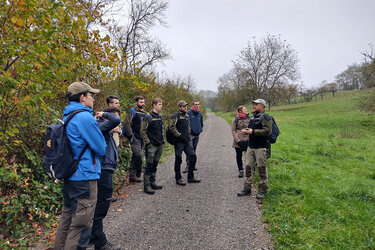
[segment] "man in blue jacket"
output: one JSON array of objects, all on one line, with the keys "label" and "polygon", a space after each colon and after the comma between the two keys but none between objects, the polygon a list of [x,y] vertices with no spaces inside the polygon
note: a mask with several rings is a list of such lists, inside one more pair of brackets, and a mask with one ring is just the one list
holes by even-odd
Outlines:
[{"label": "man in blue jacket", "polygon": [[101,166],[101,176],[98,182],[98,194],[96,207],[94,217],[92,233],[90,243],[94,244],[96,249],[111,249],[113,248],[112,244],[107,241],[105,233],[103,231],[103,220],[106,216],[109,208],[113,190],[113,183],[112,176],[117,167],[118,159],[118,150],[113,135],[113,129],[117,127],[121,122],[119,109],[115,107],[110,107],[101,112],[96,113],[96,116],[99,128],[104,135],[107,146],[105,156],[100,158]]},{"label": "man in blue jacket", "polygon": [[[190,137],[192,142],[195,153],[199,140],[199,136],[200,134],[203,130],[203,119],[202,115],[200,111],[200,105],[199,101],[195,100],[192,107],[187,113],[188,114],[190,119],[191,133]],[[187,165],[183,173],[187,173],[188,171],[188,166],[189,162],[187,160]],[[194,170],[198,170],[195,167]]]},{"label": "man in blue jacket", "polygon": [[81,152],[85,151],[78,165],[77,171],[69,178],[64,180],[63,191],[64,202],[61,216],[55,239],[54,249],[86,249],[90,240],[93,222],[94,212],[97,200],[97,180],[100,178],[101,168],[99,157],[105,155],[106,149],[106,144],[103,136],[93,115],[94,95],[101,91],[91,88],[87,83],[81,82],[75,82],[69,85],[67,93],[70,103],[64,110],[63,120],[66,120],[70,113],[76,110],[84,110],[73,117],[67,125],[66,129],[66,133],[70,143],[74,157],[74,159],[78,159]]}]

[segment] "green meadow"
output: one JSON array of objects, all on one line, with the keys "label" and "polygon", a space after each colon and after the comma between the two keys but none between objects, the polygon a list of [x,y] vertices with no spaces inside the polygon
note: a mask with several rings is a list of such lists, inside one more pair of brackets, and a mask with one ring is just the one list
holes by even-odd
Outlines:
[{"label": "green meadow", "polygon": [[[269,190],[262,206],[263,219],[268,225],[269,232],[273,235],[276,249],[327,249],[375,249],[375,116],[359,110],[359,102],[366,93],[365,91],[347,91],[336,93],[335,97],[329,96],[306,103],[283,106],[273,107],[269,113],[274,116],[281,132],[276,144],[272,144],[272,155],[268,162]],[[217,114],[231,123],[236,112]]]}]

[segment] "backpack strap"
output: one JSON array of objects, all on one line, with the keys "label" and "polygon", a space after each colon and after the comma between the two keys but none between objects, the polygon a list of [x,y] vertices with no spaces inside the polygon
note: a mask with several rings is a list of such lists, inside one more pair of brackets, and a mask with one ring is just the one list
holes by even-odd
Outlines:
[{"label": "backpack strap", "polygon": [[[88,111],[83,109],[79,109],[77,110],[76,110],[69,114],[69,115],[64,123],[64,132],[65,130],[67,125],[70,120],[77,114],[81,112]],[[80,154],[78,159],[77,160],[78,164],[79,163],[84,153],[87,149],[89,147],[89,143],[88,145],[87,143],[83,150]],[[93,158],[93,164],[95,160],[95,155],[91,149],[90,148]]]}]

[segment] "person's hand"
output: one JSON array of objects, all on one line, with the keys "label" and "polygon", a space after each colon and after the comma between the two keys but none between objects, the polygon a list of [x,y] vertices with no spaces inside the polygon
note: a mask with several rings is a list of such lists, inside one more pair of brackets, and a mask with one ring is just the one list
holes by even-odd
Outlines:
[{"label": "person's hand", "polygon": [[121,128],[117,127],[112,130],[112,131],[116,133],[121,134],[122,130],[121,132]]},{"label": "person's hand", "polygon": [[242,129],[241,131],[242,133],[251,134],[253,130],[250,128],[246,128],[248,129]]},{"label": "person's hand", "polygon": [[104,112],[97,112],[95,116],[96,119],[100,117],[102,117]]}]

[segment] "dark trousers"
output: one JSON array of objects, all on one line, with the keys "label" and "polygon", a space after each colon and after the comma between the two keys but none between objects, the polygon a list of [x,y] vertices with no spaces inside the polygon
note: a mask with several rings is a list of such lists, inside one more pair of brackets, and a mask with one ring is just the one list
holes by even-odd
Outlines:
[{"label": "dark trousers", "polygon": [[247,151],[240,148],[235,148],[236,154],[236,160],[238,168],[239,171],[243,171],[244,170],[243,167],[243,159],[242,161],[243,152],[245,152]]},{"label": "dark trousers", "polygon": [[129,172],[130,177],[140,177],[142,172],[142,156],[143,140],[139,140],[134,135],[132,141],[131,139],[131,144],[132,156],[130,165]]},{"label": "dark trousers", "polygon": [[[190,136],[192,143],[192,147],[193,145],[194,152],[196,152],[196,150],[199,140],[199,134],[198,136],[194,135],[192,135]],[[188,157],[186,160],[187,164],[187,169],[189,165]]]},{"label": "dark trousers", "polygon": [[174,168],[175,172],[175,179],[178,180],[182,178],[181,171],[182,156],[182,152],[185,152],[188,163],[188,179],[193,179],[194,175],[193,171],[195,167],[197,158],[193,147],[192,141],[185,143],[179,142],[174,145],[175,153],[175,164]]},{"label": "dark trousers", "polygon": [[97,180],[87,181],[72,181],[64,180],[63,191],[64,203],[60,219],[55,238],[54,249],[87,249],[91,235],[93,222],[94,212],[97,200]]},{"label": "dark trousers", "polygon": [[101,173],[101,177],[98,181],[98,193],[97,202],[94,215],[93,225],[91,238],[90,243],[95,244],[96,249],[106,245],[107,241],[105,233],[103,231],[103,220],[106,216],[110,206],[110,201],[112,196],[113,188],[113,182],[112,178],[114,170],[109,170],[103,169]]}]

